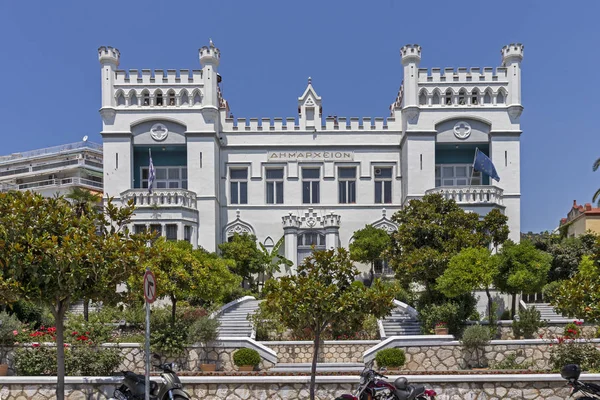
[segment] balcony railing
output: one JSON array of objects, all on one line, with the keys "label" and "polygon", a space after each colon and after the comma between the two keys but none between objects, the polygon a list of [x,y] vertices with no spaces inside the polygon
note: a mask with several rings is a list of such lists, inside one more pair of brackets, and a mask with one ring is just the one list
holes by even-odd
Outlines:
[{"label": "balcony railing", "polygon": [[83,178],[75,177],[69,177],[71,178],[54,179],[50,179],[19,184],[7,184],[9,183],[0,184],[0,191],[19,190],[33,190],[42,189],[50,187],[76,186],[80,186],[100,191],[103,189],[103,183]]},{"label": "balcony railing", "polygon": [[503,205],[503,190],[495,186],[489,186],[484,185],[480,186],[443,186],[430,189],[425,192],[427,194],[432,194],[434,193],[442,195],[446,199],[452,199],[458,204],[492,204]]},{"label": "balcony railing", "polygon": [[103,149],[102,144],[98,144],[91,142],[83,141],[79,142],[67,144],[40,149],[17,153],[5,156],[0,156],[0,163],[12,161],[19,159],[23,159],[27,158],[60,153],[65,152],[82,149],[89,149],[93,150],[102,151]]},{"label": "balcony railing", "polygon": [[149,194],[147,189],[130,189],[121,194],[123,201],[128,201],[133,198],[135,206],[142,208],[169,207],[184,207],[196,210],[196,193],[183,189],[157,189],[150,193]]}]

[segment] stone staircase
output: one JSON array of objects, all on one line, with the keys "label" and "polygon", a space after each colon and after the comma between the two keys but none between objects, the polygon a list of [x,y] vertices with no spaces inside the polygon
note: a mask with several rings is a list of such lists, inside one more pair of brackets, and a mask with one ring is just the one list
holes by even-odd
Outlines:
[{"label": "stone staircase", "polygon": [[572,319],[567,318],[557,313],[552,306],[548,303],[525,303],[525,306],[528,308],[533,306],[535,308],[540,312],[542,320],[563,321],[571,321]]},{"label": "stone staircase", "polygon": [[248,319],[248,316],[255,313],[258,308],[259,301],[253,298],[246,298],[234,304],[230,304],[224,307],[219,314],[218,318],[220,325],[218,332],[219,337],[252,337],[253,327]]},{"label": "stone staircase", "polygon": [[[364,363],[317,363],[317,373],[330,372],[355,372],[360,373],[364,368]],[[311,363],[277,363],[274,367],[269,370],[271,372],[284,373],[311,372]]]},{"label": "stone staircase", "polygon": [[416,335],[422,335],[421,330],[420,323],[414,314],[411,314],[404,306],[397,305],[392,312],[392,314],[381,321],[383,326],[382,340],[393,336]]}]

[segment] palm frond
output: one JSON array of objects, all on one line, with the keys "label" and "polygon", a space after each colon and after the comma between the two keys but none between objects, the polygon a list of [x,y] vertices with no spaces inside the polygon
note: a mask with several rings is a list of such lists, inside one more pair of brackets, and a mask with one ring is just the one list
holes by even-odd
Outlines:
[{"label": "palm frond", "polygon": [[600,166],[600,158],[599,158],[594,162],[593,167],[593,171],[596,171]]},{"label": "palm frond", "polygon": [[597,202],[599,207],[600,207],[600,189],[598,189],[593,196],[592,200],[593,202]]}]

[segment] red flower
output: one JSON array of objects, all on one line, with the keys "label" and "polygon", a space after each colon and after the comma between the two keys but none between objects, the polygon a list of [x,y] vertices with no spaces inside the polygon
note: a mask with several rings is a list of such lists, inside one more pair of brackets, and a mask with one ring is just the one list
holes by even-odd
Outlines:
[{"label": "red flower", "polygon": [[574,321],[574,323],[578,326],[582,326],[583,324],[583,322],[581,321]]},{"label": "red flower", "polygon": [[40,347],[40,344],[38,343],[34,343],[33,342],[32,347],[36,348]]},{"label": "red flower", "polygon": [[54,333],[56,332],[56,328],[54,327],[51,327],[47,328],[47,331],[50,333]]}]

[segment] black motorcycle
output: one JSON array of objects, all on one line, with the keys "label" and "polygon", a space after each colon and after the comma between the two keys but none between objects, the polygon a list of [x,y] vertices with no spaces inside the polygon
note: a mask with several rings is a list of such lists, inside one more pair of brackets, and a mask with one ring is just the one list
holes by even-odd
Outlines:
[{"label": "black motorcycle", "polygon": [[[150,380],[150,400],[190,400],[191,396],[184,391],[182,383],[174,370],[176,366],[172,363],[163,363],[155,366],[163,371],[160,376],[163,382],[159,383]],[[145,397],[145,376],[136,374],[130,371],[122,371],[124,378],[122,385],[114,391],[113,397],[118,400],[143,400]]]},{"label": "black motorcycle", "polygon": [[578,397],[577,400],[596,400],[600,399],[600,386],[596,384],[592,383],[585,383],[578,380],[580,376],[581,372],[579,365],[573,364],[569,364],[564,366],[561,370],[561,376],[568,381],[568,383],[573,389],[571,396],[578,392],[585,395],[584,397]]}]

